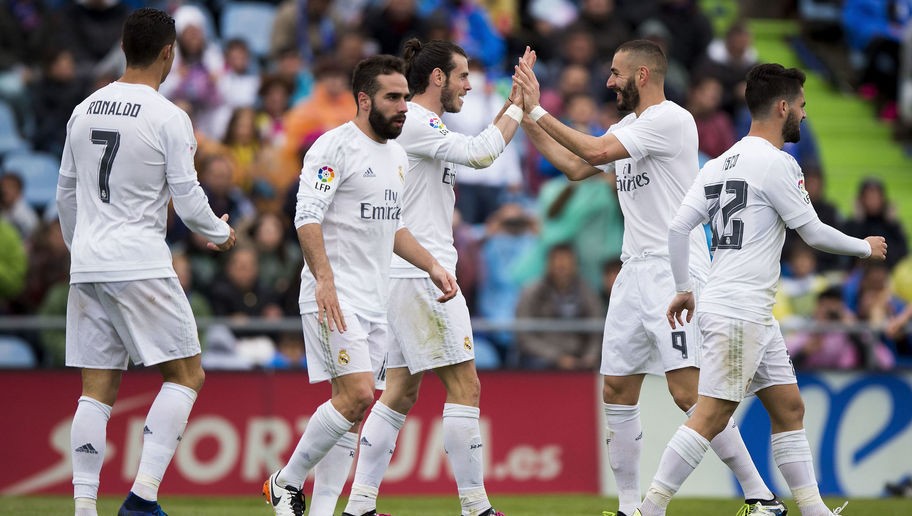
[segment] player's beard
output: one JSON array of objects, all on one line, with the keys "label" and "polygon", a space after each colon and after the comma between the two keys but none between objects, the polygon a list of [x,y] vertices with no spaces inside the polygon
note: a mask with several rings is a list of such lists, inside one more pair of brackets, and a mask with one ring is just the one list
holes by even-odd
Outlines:
[{"label": "player's beard", "polygon": [[788,115],[782,130],[782,134],[783,138],[786,143],[797,143],[800,139],[800,124],[801,120],[790,111]]},{"label": "player's beard", "polygon": [[618,99],[617,106],[619,111],[625,112],[634,111],[639,103],[640,99],[639,91],[634,81],[630,80],[623,88],[616,88],[615,90],[618,95]]},{"label": "player's beard", "polygon": [[406,115],[402,113],[397,113],[390,117],[383,116],[378,110],[372,109],[369,114],[369,123],[374,132],[381,138],[386,139],[396,139],[401,133],[402,129],[402,125],[396,125],[396,122],[404,122]]},{"label": "player's beard", "polygon": [[450,88],[450,82],[448,77],[440,93],[440,100],[444,112],[452,113],[456,113],[460,111],[461,107],[459,104],[459,99],[458,92],[454,89]]}]

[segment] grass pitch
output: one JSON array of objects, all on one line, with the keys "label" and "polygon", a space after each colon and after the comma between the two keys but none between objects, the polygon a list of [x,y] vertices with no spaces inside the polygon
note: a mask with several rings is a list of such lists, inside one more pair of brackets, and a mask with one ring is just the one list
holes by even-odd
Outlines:
[{"label": "grass pitch", "polygon": [[[508,516],[601,516],[602,510],[616,510],[616,503],[614,499],[585,495],[495,496],[496,507]],[[273,513],[260,497],[166,497],[162,498],[163,508],[172,516],[268,516]],[[459,516],[459,506],[455,497],[391,497],[382,497],[379,509],[397,516]],[[21,516],[32,515],[65,515],[73,513],[72,499],[61,496],[30,496],[26,497],[0,497],[0,514]],[[740,507],[740,500],[726,499],[688,499],[674,500],[668,511],[669,516],[734,516]],[[912,516],[912,500],[896,499],[851,499],[844,516]],[[99,502],[99,515],[115,515],[121,502],[120,498],[104,497]],[[790,515],[800,516],[796,506],[788,502]],[[844,501],[830,498],[827,502],[833,508]],[[344,506],[341,501],[336,514],[340,514]]]}]

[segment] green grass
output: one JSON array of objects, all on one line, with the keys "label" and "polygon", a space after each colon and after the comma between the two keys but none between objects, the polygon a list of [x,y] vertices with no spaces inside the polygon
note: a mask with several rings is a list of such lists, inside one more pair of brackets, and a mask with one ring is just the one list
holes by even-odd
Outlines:
[{"label": "green grass", "polygon": [[[539,495],[535,496],[492,496],[499,510],[510,516],[601,516],[601,511],[607,509],[614,510],[616,502],[612,499],[589,495]],[[268,515],[272,514],[260,497],[207,497],[203,498],[167,497],[162,499],[163,507],[172,516],[227,516]],[[380,510],[391,512],[395,516],[456,516],[460,511],[455,497],[382,497]],[[0,515],[55,515],[72,514],[72,499],[61,496],[43,496],[39,497],[0,497]],[[740,507],[740,501],[732,499],[682,499],[673,501],[667,513],[671,516],[734,516]],[[912,500],[892,499],[858,499],[851,501],[845,512],[845,516],[906,516],[912,513]],[[99,501],[99,515],[114,515],[122,499],[106,497]],[[829,499],[828,503],[834,507],[842,503],[841,499]],[[793,503],[789,503],[790,514],[800,516]],[[341,514],[341,503],[336,514]]]}]

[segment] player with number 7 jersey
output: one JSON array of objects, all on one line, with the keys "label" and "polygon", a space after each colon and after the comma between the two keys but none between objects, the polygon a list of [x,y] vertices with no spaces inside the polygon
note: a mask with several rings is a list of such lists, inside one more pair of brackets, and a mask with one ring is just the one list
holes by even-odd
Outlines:
[{"label": "player with number 7 jersey", "polygon": [[175,276],[165,236],[168,203],[173,198],[176,212],[188,226],[211,241],[220,243],[228,239],[229,227],[213,213],[197,180],[193,159],[197,146],[188,115],[148,85],[116,81],[98,90],[76,107],[67,127],[67,138],[60,171],[62,177],[75,179],[77,211],[74,232],[64,236],[72,239],[72,282],[121,281]]}]

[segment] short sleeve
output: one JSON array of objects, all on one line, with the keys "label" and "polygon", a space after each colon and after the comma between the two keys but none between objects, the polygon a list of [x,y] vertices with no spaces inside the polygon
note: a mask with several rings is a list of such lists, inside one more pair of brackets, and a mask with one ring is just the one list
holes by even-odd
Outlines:
[{"label": "short sleeve", "polygon": [[197,148],[197,144],[189,117],[183,111],[179,111],[162,125],[161,138],[166,164],[166,174],[168,183],[173,185],[196,180],[197,176],[194,164],[194,156]]},{"label": "short sleeve", "polygon": [[654,110],[646,112],[632,123],[627,124],[612,131],[634,160],[640,160],[647,156],[670,158],[678,155],[685,140],[683,136],[682,118],[676,113],[665,110]]},{"label": "short sleeve", "polygon": [[301,172],[296,208],[295,221],[296,228],[309,223],[322,223],[323,218],[335,195],[343,179],[343,168],[344,164],[340,155],[333,147],[328,139],[318,140],[305,155]]},{"label": "short sleeve", "polygon": [[815,219],[817,215],[813,207],[808,193],[805,188],[803,173],[794,158],[783,153],[782,158],[772,165],[773,169],[768,172],[764,184],[764,192],[770,205],[774,208],[788,227],[793,229],[802,226]]}]

